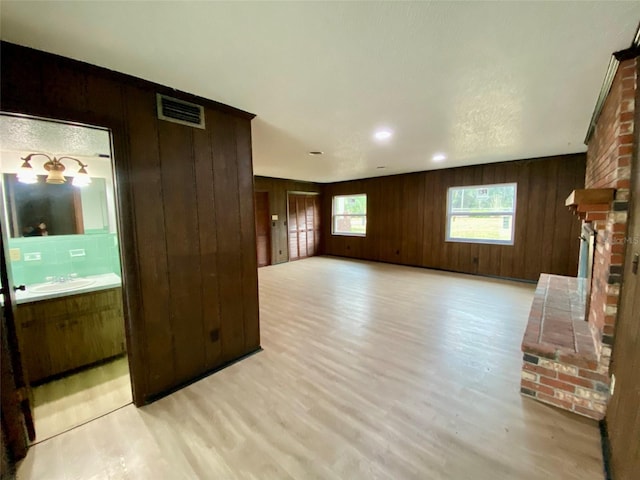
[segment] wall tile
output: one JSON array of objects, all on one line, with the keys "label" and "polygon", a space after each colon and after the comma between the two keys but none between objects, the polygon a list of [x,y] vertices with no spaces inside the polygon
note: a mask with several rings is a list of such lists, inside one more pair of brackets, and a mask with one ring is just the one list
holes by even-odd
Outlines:
[{"label": "wall tile", "polygon": [[[73,235],[28,238],[13,238],[9,240],[9,248],[20,248],[20,261],[11,261],[11,268],[14,279],[14,283],[27,285],[45,282],[48,276],[65,276],[74,273],[81,277],[109,273],[121,274],[118,244],[116,234]],[[41,260],[25,261],[25,254],[32,254],[38,252]],[[85,249],[85,255],[72,257],[69,250]]]}]

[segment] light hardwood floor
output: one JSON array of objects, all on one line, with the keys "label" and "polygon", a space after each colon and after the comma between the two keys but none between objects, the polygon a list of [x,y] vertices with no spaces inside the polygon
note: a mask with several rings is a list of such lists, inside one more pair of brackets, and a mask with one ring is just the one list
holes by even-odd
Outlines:
[{"label": "light hardwood floor", "polygon": [[599,435],[596,423],[519,396],[521,358],[520,345],[534,289],[532,285],[390,265],[317,257],[259,270],[263,351],[143,408],[129,406],[33,447],[19,468],[20,479],[394,479],[528,479],[599,480],[603,478]]},{"label": "light hardwood floor", "polygon": [[132,402],[131,386],[127,358],[121,357],[114,360],[41,385],[33,389],[34,403],[34,417],[37,437],[35,442],[40,442],[122,407]]}]

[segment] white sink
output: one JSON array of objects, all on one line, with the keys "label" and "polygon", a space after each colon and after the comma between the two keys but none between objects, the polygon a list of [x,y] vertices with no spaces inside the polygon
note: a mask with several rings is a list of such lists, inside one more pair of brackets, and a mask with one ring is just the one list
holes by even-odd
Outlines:
[{"label": "white sink", "polygon": [[52,293],[72,291],[93,285],[96,281],[92,279],[75,279],[64,282],[44,284],[28,287],[28,291],[35,293]]}]

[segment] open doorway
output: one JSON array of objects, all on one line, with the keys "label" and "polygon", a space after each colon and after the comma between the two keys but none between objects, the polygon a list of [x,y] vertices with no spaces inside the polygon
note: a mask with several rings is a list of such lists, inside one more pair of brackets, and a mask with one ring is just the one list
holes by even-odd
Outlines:
[{"label": "open doorway", "polygon": [[109,129],[0,113],[0,168],[3,204],[2,231],[9,253],[7,268],[10,279],[17,289],[15,297],[15,327],[24,370],[30,387],[36,435],[35,442],[42,441],[122,407],[132,402],[131,383],[126,348],[122,293],[122,283],[111,135]]},{"label": "open doorway", "polygon": [[258,267],[262,267],[271,265],[271,224],[272,220],[270,215],[269,198],[269,192],[256,191],[254,194],[255,204],[256,245],[257,251],[257,257]]}]

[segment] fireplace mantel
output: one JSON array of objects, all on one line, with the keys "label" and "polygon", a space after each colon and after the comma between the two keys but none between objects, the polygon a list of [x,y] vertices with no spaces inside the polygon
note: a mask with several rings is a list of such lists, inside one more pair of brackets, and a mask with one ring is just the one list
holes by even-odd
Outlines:
[{"label": "fireplace mantel", "polygon": [[614,200],[615,194],[615,189],[611,188],[605,188],[601,189],[584,189],[574,190],[566,199],[565,204],[571,211],[584,221],[603,220],[606,218],[606,214],[611,208],[611,204]]}]

